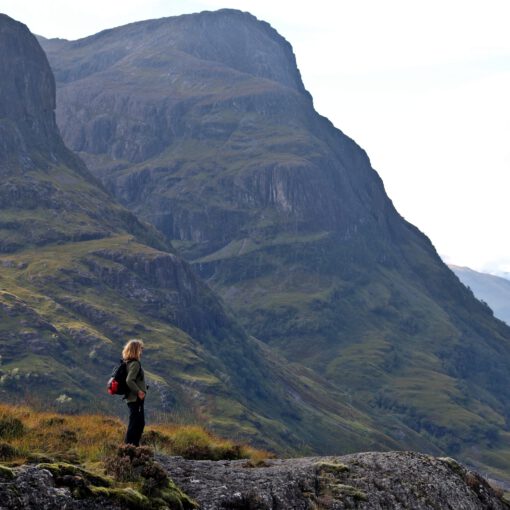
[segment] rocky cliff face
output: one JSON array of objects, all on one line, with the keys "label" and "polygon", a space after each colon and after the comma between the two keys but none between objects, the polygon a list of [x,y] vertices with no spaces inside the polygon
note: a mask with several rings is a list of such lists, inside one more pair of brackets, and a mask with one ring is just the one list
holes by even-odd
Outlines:
[{"label": "rocky cliff face", "polygon": [[0,14],[1,27],[0,36],[2,47],[2,56],[0,60],[0,71],[2,78],[1,96],[10,99],[2,101],[0,113],[0,159],[4,165],[10,155],[23,166],[28,165],[31,151],[35,148],[47,147],[52,151],[62,150],[62,143],[58,136],[55,118],[55,83],[45,55],[35,38],[25,38],[25,26],[13,22],[7,16]]},{"label": "rocky cliff face", "polygon": [[[204,97],[208,94],[207,89],[215,88],[229,102],[230,88],[244,87],[248,102],[252,84],[247,77],[256,76],[267,97],[273,96],[275,106],[282,94],[274,96],[276,82],[280,89],[305,93],[289,43],[281,44],[281,38],[269,25],[257,22],[251,15],[231,12],[229,16],[217,16],[212,13],[201,16],[185,16],[178,19],[155,20],[149,23],[136,23],[122,28],[120,36],[123,42],[119,45],[119,32],[107,30],[83,44],[80,40],[73,44],[73,56],[65,57],[65,64],[54,68],[58,81],[64,83],[82,82],[84,95],[80,100],[72,90],[65,100],[60,99],[58,114],[65,132],[67,142],[74,150],[99,154],[106,153],[116,160],[142,161],[161,152],[186,126],[186,114],[196,103],[194,97],[196,93]],[[86,84],[91,78],[94,82],[99,74],[109,86],[100,97],[88,91]],[[146,69],[128,84],[122,80],[124,65],[134,69],[141,67]],[[58,51],[67,46],[65,40],[43,41],[49,51]],[[72,126],[72,120],[77,102],[91,105],[80,113],[81,122]],[[116,98],[117,86],[122,82],[122,91],[129,96]],[[89,53],[90,44],[98,50],[91,62]],[[97,115],[96,107],[101,104],[105,115]],[[222,38],[210,38],[215,33],[225,34]],[[158,61],[145,57],[152,54],[158,55]],[[166,96],[161,93],[166,90],[172,93]],[[201,107],[209,108],[207,100]],[[154,72],[159,80],[154,81]],[[141,91],[144,99],[138,98]],[[223,86],[227,81],[231,87]]]},{"label": "rocky cliff face", "polygon": [[0,44],[2,48],[0,63],[1,88],[0,115],[0,210],[2,215],[0,221],[0,253],[14,251],[27,246],[38,246],[53,242],[104,238],[116,233],[131,233],[156,248],[168,248],[168,244],[156,231],[138,221],[135,216],[117,204],[85,167],[82,161],[66,148],[60,136],[55,119],[55,81],[45,55],[35,37],[30,34],[25,26],[1,14],[0,21]]},{"label": "rocky cliff face", "polygon": [[249,332],[275,347],[293,363],[304,363],[345,395],[392,428],[395,419],[450,453],[461,454],[471,462],[499,463],[490,452],[508,449],[510,401],[505,389],[510,383],[510,329],[493,318],[489,309],[478,302],[441,261],[429,240],[397,214],[365,152],[314,110],[310,95],[304,90],[290,45],[266,24],[245,13],[227,10],[132,24],[77,41],[42,41],[57,78],[59,105],[56,116],[65,140],[86,159],[92,170],[123,203],[162,230],[209,283],[233,309]]},{"label": "rocky cliff face", "polygon": [[[193,461],[175,457],[159,457],[160,461],[177,484],[204,510],[230,509],[234,510],[257,509],[261,510],[294,509],[310,510],[315,509],[404,509],[427,510],[449,508],[472,510],[504,510],[510,507],[501,497],[501,491],[496,492],[485,479],[449,458],[436,458],[408,452],[366,453],[340,457],[321,457],[267,461],[256,468],[245,461]],[[23,466],[10,471],[0,469],[0,496],[5,510],[52,508],[91,509],[114,509],[133,508],[133,502],[128,504],[113,493],[106,497],[73,498],[70,488],[78,486],[75,476],[60,480],[58,484],[48,470],[34,466]]]},{"label": "rocky cliff face", "polygon": [[[278,220],[290,224],[296,232],[306,232],[324,228],[345,231],[354,223],[366,223],[371,215],[387,204],[382,186],[364,154],[345,136],[335,138],[316,117],[311,98],[302,83],[290,45],[270,27],[246,13],[225,10],[218,13],[208,13],[133,24],[74,43],[42,40],[53,66],[59,85],[58,122],[67,143],[90,163],[93,171],[104,165],[119,171],[114,178],[110,171],[100,174],[123,202],[138,210],[172,238],[215,245],[224,229],[223,242],[238,236],[238,230],[244,226],[265,235],[270,225],[258,225],[260,209],[276,210]],[[353,162],[364,185],[353,190],[350,176],[341,161]],[[136,172],[121,172],[127,166],[161,157],[162,166],[154,168],[155,163]],[[238,172],[231,172],[225,158],[237,160]],[[200,181],[206,175],[217,181],[215,186]],[[134,79],[129,77],[133,69],[143,69]],[[216,146],[222,146],[222,153],[214,155]],[[367,211],[367,204],[377,202]],[[189,204],[193,193],[195,203]]]},{"label": "rocky cliff face", "polygon": [[0,466],[0,499],[5,510],[38,509],[48,509],[53,508],[78,510],[83,509],[92,510],[96,509],[119,510],[125,507],[115,501],[109,501],[105,498],[95,498],[91,500],[82,500],[73,498],[71,491],[68,487],[57,487],[54,478],[48,470],[40,469],[33,465],[27,465],[10,470]]}]

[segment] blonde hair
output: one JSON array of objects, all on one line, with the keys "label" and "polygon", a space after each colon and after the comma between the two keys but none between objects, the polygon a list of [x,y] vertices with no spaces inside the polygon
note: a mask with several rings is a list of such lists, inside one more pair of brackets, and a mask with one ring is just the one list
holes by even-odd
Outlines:
[{"label": "blonde hair", "polygon": [[126,344],[123,349],[122,354],[122,358],[125,360],[139,360],[140,358],[141,352],[144,346],[144,342],[140,339],[130,339]]}]

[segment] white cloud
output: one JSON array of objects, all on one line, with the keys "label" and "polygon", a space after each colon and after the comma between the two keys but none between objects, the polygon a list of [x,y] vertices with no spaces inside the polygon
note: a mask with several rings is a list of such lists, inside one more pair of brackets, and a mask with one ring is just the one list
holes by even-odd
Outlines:
[{"label": "white cloud", "polygon": [[56,37],[75,39],[94,34],[101,30],[114,27],[141,20],[182,14],[202,9],[202,2],[190,0],[167,1],[163,0],[92,0],[85,1],[75,0],[0,0],[0,11],[28,25],[32,32],[49,38]]}]

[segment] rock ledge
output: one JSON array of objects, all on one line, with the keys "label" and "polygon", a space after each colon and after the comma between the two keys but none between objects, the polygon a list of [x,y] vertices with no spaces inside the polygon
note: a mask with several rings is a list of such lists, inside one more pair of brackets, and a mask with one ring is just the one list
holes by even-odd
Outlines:
[{"label": "rock ledge", "polygon": [[259,510],[294,509],[415,509],[451,509],[459,510],[490,509],[497,510],[510,508],[491,487],[485,479],[449,458],[437,458],[412,452],[391,452],[381,453],[371,452],[344,456],[320,457],[265,461],[260,467],[252,467],[248,461],[194,461],[176,457],[162,457],[158,459],[165,467],[173,479],[187,494],[198,502],[202,510],[231,509],[255,509]]},{"label": "rock ledge", "polygon": [[[510,510],[509,506],[485,479],[449,458],[438,458],[411,452],[370,452],[344,456],[265,460],[258,463],[246,460],[228,461],[199,461],[161,455],[156,457],[177,485],[198,503],[200,510],[316,510],[361,509],[387,510],[391,509],[436,510],[440,509],[461,510]],[[0,510],[28,509],[105,510],[121,510],[127,508],[145,508],[135,503],[104,497],[75,498],[67,487],[58,487],[52,474],[41,466],[26,465],[16,468],[0,468]]]}]

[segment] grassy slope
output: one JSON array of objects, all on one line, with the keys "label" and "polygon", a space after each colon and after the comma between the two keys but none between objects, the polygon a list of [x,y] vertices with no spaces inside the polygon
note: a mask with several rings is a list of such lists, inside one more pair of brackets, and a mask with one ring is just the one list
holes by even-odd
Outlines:
[{"label": "grassy slope", "polygon": [[[377,431],[380,425],[365,414],[343,402],[345,398],[313,374],[273,360],[274,354],[256,342],[233,338],[228,330],[223,331],[225,347],[217,347],[215,337],[198,341],[173,325],[166,315],[172,309],[159,304],[154,308],[142,300],[158,290],[121,264],[101,257],[105,250],[135,255],[143,265],[150,256],[161,256],[161,252],[139,244],[130,236],[118,236],[113,238],[49,246],[0,257],[1,346],[0,389],[6,399],[35,401],[40,406],[52,405],[64,411],[84,411],[93,403],[99,409],[124,413],[123,406],[104,391],[104,384],[125,338],[142,335],[148,346],[145,362],[152,387],[152,415],[169,413],[175,419],[208,424],[214,429],[234,437],[250,438],[279,452],[342,451],[354,451],[365,446],[368,437],[374,448],[397,447],[393,430]],[[138,289],[137,299],[124,294],[125,288],[100,277],[98,268],[127,281],[131,290]],[[431,450],[431,445],[424,441],[423,447]]]}]

